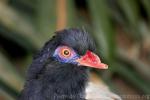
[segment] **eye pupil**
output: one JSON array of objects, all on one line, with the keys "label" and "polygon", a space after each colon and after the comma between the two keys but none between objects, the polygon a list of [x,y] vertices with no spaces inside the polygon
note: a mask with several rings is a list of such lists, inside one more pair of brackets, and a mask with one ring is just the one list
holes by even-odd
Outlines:
[{"label": "eye pupil", "polygon": [[67,50],[65,50],[64,53],[65,55],[69,55],[69,51]]}]

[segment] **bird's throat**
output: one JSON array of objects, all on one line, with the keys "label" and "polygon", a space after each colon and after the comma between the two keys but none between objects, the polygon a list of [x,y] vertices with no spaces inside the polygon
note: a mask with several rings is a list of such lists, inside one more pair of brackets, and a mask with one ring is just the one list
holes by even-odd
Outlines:
[{"label": "bird's throat", "polygon": [[[49,93],[49,94],[54,96],[54,97],[59,99],[62,98],[63,98],[62,100],[65,98],[67,99],[68,98],[72,100],[84,100],[86,83],[87,83],[88,79],[88,70],[86,67],[82,67],[71,65],[61,66],[59,65],[58,69],[57,66],[53,67],[50,65],[48,65],[47,68],[47,72],[45,72],[45,76],[43,77],[43,81],[45,85],[43,85],[43,90],[46,95]],[[53,91],[54,92],[49,92],[49,91]]]},{"label": "bird's throat", "polygon": [[86,84],[88,80],[88,69],[85,67],[81,67],[72,65],[64,64],[52,63],[47,65],[46,65],[44,69],[41,73],[38,73],[36,78],[31,78],[27,81],[26,82],[24,89],[22,92],[19,100],[85,100],[85,90]]}]

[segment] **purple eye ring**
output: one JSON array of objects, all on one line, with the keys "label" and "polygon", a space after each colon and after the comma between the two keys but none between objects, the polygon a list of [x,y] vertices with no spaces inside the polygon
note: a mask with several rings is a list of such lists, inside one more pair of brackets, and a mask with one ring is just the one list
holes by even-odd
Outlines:
[{"label": "purple eye ring", "polygon": [[65,59],[70,59],[71,58],[76,54],[73,49],[68,47],[69,46],[59,46],[55,51],[54,55],[52,56],[58,55],[60,57],[58,58]]},{"label": "purple eye ring", "polygon": [[54,58],[58,61],[62,63],[68,63],[77,64],[76,59],[80,58],[79,57],[79,55],[71,48],[67,46],[61,46],[57,47],[53,55]]}]

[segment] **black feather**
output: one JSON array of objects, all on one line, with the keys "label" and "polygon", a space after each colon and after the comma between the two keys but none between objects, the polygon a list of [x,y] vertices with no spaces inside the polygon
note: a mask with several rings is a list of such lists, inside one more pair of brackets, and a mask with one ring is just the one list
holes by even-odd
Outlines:
[{"label": "black feather", "polygon": [[86,32],[82,30],[78,29],[67,29],[60,31],[56,32],[55,36],[45,44],[41,51],[35,56],[31,65],[28,70],[27,77],[27,79],[23,90],[20,96],[19,100],[85,100],[85,89],[86,83],[88,80],[88,69],[85,67],[64,63],[66,64],[58,63],[60,62],[54,60],[52,56],[54,52],[55,49],[60,45],[66,45],[73,48],[75,50],[76,50],[79,55],[83,55],[85,54],[87,50],[95,51],[95,47],[93,42],[91,39],[90,35]]}]

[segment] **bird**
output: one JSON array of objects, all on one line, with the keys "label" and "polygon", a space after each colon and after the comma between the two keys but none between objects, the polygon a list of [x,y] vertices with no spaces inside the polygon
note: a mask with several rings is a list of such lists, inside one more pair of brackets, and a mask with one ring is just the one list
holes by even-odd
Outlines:
[{"label": "bird", "polygon": [[103,69],[107,69],[108,65],[104,63],[101,62],[100,58],[96,53],[96,47],[92,37],[88,32],[83,29],[73,28],[68,28],[70,29],[66,29],[60,30],[55,32],[55,34],[50,40],[46,42],[42,49],[33,57],[33,60],[27,71],[27,74],[25,84],[23,89],[18,99],[19,100],[86,100],[86,88],[88,84],[89,78],[90,69],[92,68]]}]

